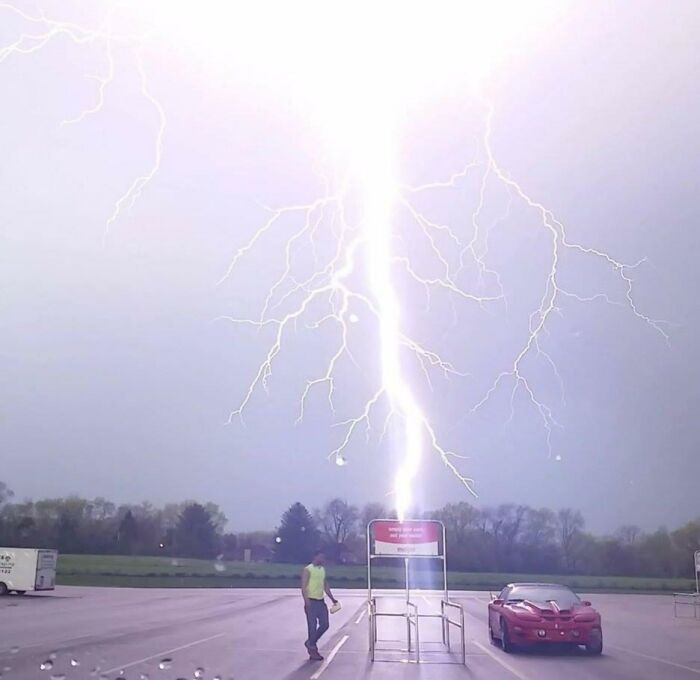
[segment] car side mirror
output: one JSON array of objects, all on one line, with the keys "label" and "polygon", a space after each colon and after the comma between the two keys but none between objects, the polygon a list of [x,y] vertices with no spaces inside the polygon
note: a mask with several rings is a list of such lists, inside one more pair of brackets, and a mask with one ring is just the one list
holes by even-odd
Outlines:
[{"label": "car side mirror", "polygon": [[499,598],[496,598],[492,600],[491,604],[496,605],[501,605],[505,602],[503,600]]},{"label": "car side mirror", "polygon": [[592,606],[592,603],[589,601],[585,600],[581,602],[582,606],[588,607]]}]

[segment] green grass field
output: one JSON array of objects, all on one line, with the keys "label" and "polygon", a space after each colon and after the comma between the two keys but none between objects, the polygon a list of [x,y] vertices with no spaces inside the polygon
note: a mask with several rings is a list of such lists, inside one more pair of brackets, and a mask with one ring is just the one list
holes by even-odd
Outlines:
[{"label": "green grass field", "polygon": [[[141,557],[74,555],[60,555],[57,580],[60,585],[76,585],[138,587],[297,587],[301,566],[260,563],[227,562],[161,557]],[[666,579],[604,576],[567,576],[449,572],[448,579],[450,589],[481,590],[498,590],[506,583],[516,581],[538,581],[564,583],[581,592],[641,592],[652,593],[694,590],[694,583],[689,579]],[[366,568],[362,566],[329,566],[328,571],[331,585],[340,588],[366,588]],[[373,569],[373,579],[378,587],[403,587],[403,568],[377,567]],[[417,573],[415,587],[430,587],[437,582],[437,577],[426,574],[420,579]]]}]

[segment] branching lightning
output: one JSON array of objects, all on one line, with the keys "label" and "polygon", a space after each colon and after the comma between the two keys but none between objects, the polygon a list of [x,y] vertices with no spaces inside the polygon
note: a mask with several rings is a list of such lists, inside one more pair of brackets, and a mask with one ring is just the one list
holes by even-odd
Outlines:
[{"label": "branching lightning", "polygon": [[[418,363],[432,389],[431,372],[437,369],[445,378],[465,376],[451,362],[407,335],[402,326],[404,308],[394,281],[403,273],[430,292],[438,292],[466,304],[476,304],[484,308],[506,301],[500,274],[487,264],[489,234],[483,235],[480,221],[489,182],[497,182],[510,192],[505,217],[509,214],[511,201],[519,201],[532,211],[551,242],[550,268],[544,278],[539,306],[531,312],[524,341],[509,364],[496,376],[490,388],[469,409],[470,414],[481,410],[500,388],[509,384],[512,420],[517,393],[523,391],[541,421],[549,454],[553,456],[553,432],[560,425],[551,407],[538,395],[524,368],[525,359],[534,353],[546,361],[558,381],[564,399],[564,385],[554,360],[541,345],[551,316],[558,312],[561,297],[583,302],[603,301],[616,305],[623,305],[605,292],[587,296],[565,289],[558,278],[561,256],[565,250],[602,260],[619,279],[628,311],[668,340],[663,322],[642,313],[635,300],[632,273],[644,260],[627,264],[600,250],[570,241],[564,224],[506,173],[494,156],[491,144],[492,107],[486,103],[480,161],[470,163],[449,178],[414,187],[401,186],[388,168],[394,158],[390,150],[378,155],[379,139],[372,140],[373,152],[361,169],[364,220],[356,229],[341,219],[332,221],[341,225],[334,257],[300,284],[291,279],[293,243],[303,236],[311,237],[312,214],[322,205],[340,212],[345,198],[342,194],[304,206],[279,209],[236,253],[222,283],[231,275],[240,258],[249,251],[282,213],[296,211],[303,215],[302,227],[285,242],[285,271],[270,290],[260,317],[256,319],[224,317],[234,323],[276,327],[275,340],[231,419],[242,416],[258,386],[264,388],[283,347],[285,335],[294,332],[295,323],[310,312],[313,300],[324,299],[327,309],[309,326],[317,328],[329,321],[339,327],[339,340],[322,375],[309,378],[301,396],[298,422],[303,421],[305,404],[312,390],[326,387],[330,410],[335,411],[333,399],[338,362],[344,357],[352,358],[348,344],[350,302],[359,302],[373,317],[379,329],[382,370],[378,383],[356,415],[336,423],[343,435],[328,456],[343,466],[349,450],[362,430],[370,431],[378,406],[384,401],[389,409],[380,437],[385,435],[388,420],[401,422],[401,438],[392,445],[401,447],[402,454],[394,484],[395,506],[400,517],[405,517],[412,504],[412,485],[425,450],[432,450],[470,493],[475,493],[474,481],[460,470],[459,460],[468,458],[445,448],[407,376],[406,364],[411,358]],[[459,189],[460,183],[471,172],[479,174],[479,190],[474,211],[469,220],[470,233],[463,239],[456,227],[431,220],[415,206],[412,197],[425,192]],[[424,277],[406,255],[396,252],[395,241],[422,238],[441,275]],[[470,264],[478,270],[478,287],[487,286],[493,291],[486,295],[463,289],[457,282],[461,271]],[[284,285],[289,290],[274,306],[278,307],[302,290],[302,298],[285,315],[270,316],[271,302]],[[367,292],[350,287],[349,274],[360,269],[367,269]],[[408,233],[400,233],[396,211],[402,206],[411,217]],[[435,235],[446,234],[450,249],[459,253],[459,266],[453,269],[454,254],[438,244]],[[319,231],[319,221],[314,223],[314,234]]]},{"label": "branching lightning", "polygon": [[148,35],[138,35],[120,34],[111,30],[111,23],[116,6],[112,7],[97,27],[92,28],[71,22],[50,18],[42,11],[34,16],[8,3],[0,3],[0,10],[15,14],[27,24],[28,30],[20,34],[13,42],[0,48],[0,64],[11,57],[27,56],[39,52],[59,37],[65,37],[75,45],[98,44],[104,49],[107,65],[106,73],[87,74],[86,78],[97,83],[96,101],[93,105],[60,122],[61,127],[81,123],[89,116],[97,114],[103,109],[107,89],[113,80],[115,67],[114,56],[115,45],[127,46],[134,55],[142,96],[154,109],[159,120],[155,136],[153,160],[152,164],[145,172],[134,179],[125,192],[115,202],[111,212],[104,225],[104,239],[108,238],[110,229],[117,221],[125,210],[131,209],[160,168],[167,118],[163,106],[150,90],[143,58],[144,45]]},{"label": "branching lightning", "polygon": [[[668,339],[663,322],[646,315],[635,301],[633,272],[644,260],[628,264],[597,248],[569,240],[564,224],[501,167],[492,150],[493,106],[480,100],[484,108],[483,128],[478,155],[447,178],[415,186],[401,184],[396,169],[395,130],[382,114],[353,130],[341,130],[357,142],[345,176],[335,190],[307,203],[266,209],[268,217],[234,253],[218,285],[226,285],[245,258],[256,252],[266,237],[286,233],[278,242],[283,261],[281,273],[267,290],[259,313],[251,317],[221,316],[235,325],[251,326],[272,335],[261,362],[254,372],[229,420],[243,419],[256,392],[267,389],[276,363],[284,359],[285,345],[301,323],[314,332],[334,329],[335,339],[320,373],[308,376],[299,396],[297,423],[303,422],[310,398],[318,392],[324,393],[330,410],[335,416],[338,373],[343,362],[356,362],[350,328],[359,318],[370,319],[377,331],[378,375],[354,414],[337,420],[338,441],[327,456],[343,466],[359,436],[377,430],[379,439],[400,455],[392,493],[399,517],[405,517],[413,505],[415,478],[426,450],[432,452],[470,493],[475,494],[475,483],[463,470],[467,458],[444,445],[436,424],[431,421],[413,375],[417,368],[432,391],[435,378],[469,380],[458,359],[448,359],[409,332],[406,317],[410,308],[403,296],[407,284],[421,286],[429,306],[434,296],[447,296],[457,319],[459,305],[476,305],[488,314],[508,308],[501,274],[489,264],[489,234],[499,224],[484,225],[489,188],[498,184],[510,196],[501,221],[508,219],[512,205],[520,204],[532,213],[550,243],[549,269],[541,282],[541,297],[523,332],[523,342],[483,395],[464,410],[476,414],[501,388],[509,390],[512,419],[517,395],[524,393],[542,425],[550,456],[553,452],[553,434],[560,425],[551,406],[539,395],[524,364],[531,355],[542,357],[559,382],[563,401],[564,385],[556,365],[544,346],[550,318],[558,311],[562,297],[584,302],[602,301],[626,307],[633,317]],[[153,161],[115,201],[104,224],[105,237],[124,212],[131,208],[156,176],[161,165],[167,119],[165,109],[153,93],[145,65],[144,52],[148,34],[130,35],[112,31],[112,12],[94,29],[50,18],[43,13],[29,14],[7,3],[0,3],[0,12],[14,13],[26,26],[26,31],[0,50],[0,61],[32,55],[60,36],[77,45],[97,44],[103,47],[107,69],[85,76],[97,85],[93,104],[61,122],[63,126],[76,125],[103,110],[115,73],[115,48],[128,47],[135,60],[141,95],[158,116],[153,143]],[[599,260],[617,276],[624,301],[617,300],[614,291],[585,295],[564,288],[560,281],[561,255],[565,252]],[[461,190],[474,174],[478,185],[473,212],[460,224],[445,224],[431,217],[417,202],[417,197]],[[407,242],[420,243],[426,261],[416,262],[405,246]],[[469,286],[462,283],[466,269],[477,271],[476,281]],[[348,218],[348,206],[359,203],[361,216]],[[298,273],[298,252],[313,253],[303,261],[304,272]]]}]

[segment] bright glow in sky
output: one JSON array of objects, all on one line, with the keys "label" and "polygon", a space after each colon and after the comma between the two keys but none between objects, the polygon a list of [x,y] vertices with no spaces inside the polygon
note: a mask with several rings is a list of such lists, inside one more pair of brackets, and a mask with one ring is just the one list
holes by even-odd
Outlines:
[{"label": "bright glow in sky", "polygon": [[[394,502],[399,518],[404,518],[413,504],[413,485],[422,460],[425,439],[435,440],[434,433],[408,381],[402,361],[401,301],[393,280],[396,203],[400,192],[396,164],[402,109],[415,97],[425,99],[456,87],[479,86],[499,64],[553,20],[562,3],[484,2],[452,2],[424,3],[366,2],[330,2],[221,4],[199,5],[183,2],[171,2],[159,12],[159,31],[183,41],[195,52],[218,66],[244,66],[258,79],[271,79],[300,98],[322,131],[330,152],[346,163],[350,177],[359,185],[363,235],[360,251],[366,259],[370,296],[379,324],[379,354],[382,368],[381,391],[388,401],[391,415],[400,423],[390,448],[400,451],[394,485]],[[345,329],[346,319],[342,310],[338,321]]]},{"label": "bright glow in sky", "polygon": [[[3,140],[6,158],[3,249],[12,285],[2,319],[9,373],[2,430],[7,481],[23,496],[86,491],[126,500],[212,497],[253,528],[274,522],[288,500],[316,498],[321,475],[328,491],[363,503],[388,491],[401,461],[396,490],[408,489],[421,443],[430,454],[463,451],[483,502],[539,502],[541,481],[547,479],[552,508],[576,501],[598,526],[631,521],[653,526],[662,516],[640,498],[687,490],[665,522],[685,520],[688,514],[687,462],[692,459],[691,428],[668,428],[667,413],[692,411],[697,324],[688,326],[680,352],[667,354],[665,325],[645,313],[683,319],[695,316],[692,284],[696,204],[687,178],[697,176],[693,132],[699,104],[691,83],[697,58],[697,6],[681,2],[672,15],[655,4],[541,3],[251,3],[126,0],[0,0],[0,76],[6,96]],[[279,330],[284,338],[267,394],[256,394],[243,426],[219,427],[252,378]],[[433,454],[423,463],[416,500],[425,508],[465,496]],[[214,287],[239,247],[269,220],[277,220],[246,253],[227,285]],[[36,465],[72,459],[81,479],[34,475]],[[136,452],[145,473],[124,486],[124,451]],[[199,323],[221,313],[249,319],[230,334],[220,325]],[[299,395],[311,384],[306,423],[294,429]],[[299,461],[319,468],[312,481],[293,472]],[[155,265],[146,271],[127,253],[146,252]],[[361,409],[387,383],[371,419]],[[297,315],[304,281],[315,298]],[[320,467],[338,442],[337,466]],[[404,414],[382,429],[389,406]],[[261,509],[257,491],[270,488],[271,502]],[[110,386],[103,374],[129,376]],[[650,273],[645,256],[669,279]],[[93,451],[99,450],[105,465],[92,466]],[[168,364],[162,347],[179,347]],[[165,479],[156,497],[149,479]],[[292,320],[285,330],[275,322],[286,313]],[[44,430],[35,427],[35,413],[43,413]],[[99,239],[109,219],[107,247]],[[128,352],[137,336],[148,343]],[[414,432],[424,413],[423,438]],[[403,345],[394,353],[398,327]]]},{"label": "bright glow in sky", "polygon": [[415,97],[423,99],[470,84],[482,82],[502,63],[555,24],[556,19],[564,14],[568,3],[543,0],[522,3],[516,0],[411,2],[361,0],[357,2],[320,1],[286,2],[223,2],[215,0],[193,3],[187,0],[156,0],[136,3],[134,9],[153,30],[155,35],[191,54],[215,73],[230,70],[243,71],[253,80],[288,89],[327,132],[331,140],[353,149],[357,137],[365,138],[365,128],[383,108],[399,116],[403,105]]},{"label": "bright glow in sky", "polygon": [[[537,30],[543,30],[554,17],[554,3],[490,2],[450,2],[434,3],[362,2],[254,3],[228,6],[223,15],[215,10],[223,5],[198,5],[195,12],[191,3],[171,2],[159,14],[159,32],[181,40],[220,67],[245,65],[258,79],[272,79],[299,97],[322,130],[330,151],[346,162],[351,179],[359,185],[363,237],[359,251],[366,259],[369,283],[369,303],[376,310],[382,378],[380,392],[388,401],[391,415],[400,423],[390,447],[400,452],[394,484],[394,502],[399,518],[404,518],[413,504],[413,486],[422,458],[425,438],[436,438],[405,374],[401,359],[403,340],[401,325],[402,304],[392,279],[395,210],[400,189],[396,167],[401,111],[415,96],[423,99],[458,86],[476,86]],[[345,304],[337,320],[345,328]],[[446,453],[437,447],[446,462]]]}]

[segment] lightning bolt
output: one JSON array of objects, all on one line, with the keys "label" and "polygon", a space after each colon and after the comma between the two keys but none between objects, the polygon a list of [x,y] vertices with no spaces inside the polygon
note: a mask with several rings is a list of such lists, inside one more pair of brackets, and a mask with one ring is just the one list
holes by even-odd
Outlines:
[{"label": "lightning bolt", "polygon": [[0,48],[0,64],[13,57],[26,57],[40,51],[62,36],[77,45],[99,44],[104,51],[107,67],[105,73],[87,74],[86,79],[97,83],[96,103],[78,112],[75,116],[60,121],[61,127],[82,123],[89,116],[97,114],[103,110],[106,92],[113,80],[115,71],[114,49],[116,44],[130,49],[134,56],[142,96],[155,111],[158,121],[154,140],[153,161],[149,168],[134,179],[123,194],[117,198],[104,226],[104,238],[106,242],[112,227],[126,210],[131,209],[160,169],[167,119],[164,107],[151,91],[143,55],[149,32],[138,35],[112,31],[112,23],[118,4],[111,6],[98,26],[93,28],[72,22],[50,18],[43,10],[35,14],[30,14],[8,3],[0,2],[0,11],[6,11],[20,18],[27,26],[27,30],[23,32],[12,42]]},{"label": "lightning bolt", "polygon": [[[379,442],[387,442],[399,459],[392,492],[399,517],[405,518],[415,503],[415,480],[426,452],[432,452],[469,493],[475,494],[475,482],[463,470],[468,458],[445,445],[437,424],[430,419],[423,390],[413,376],[421,374],[430,393],[435,389],[435,378],[467,380],[469,374],[411,331],[407,291],[411,285],[423,289],[428,309],[436,295],[446,297],[453,311],[453,327],[457,324],[460,305],[475,305],[488,314],[509,309],[501,273],[489,264],[489,236],[509,217],[512,204],[521,204],[532,214],[549,241],[549,269],[541,281],[541,297],[522,332],[523,340],[508,363],[496,374],[490,387],[465,412],[478,413],[501,388],[510,392],[510,419],[514,415],[517,394],[524,393],[543,428],[549,454],[553,455],[555,430],[561,426],[553,409],[533,386],[526,359],[539,356],[559,382],[563,405],[565,385],[545,342],[550,318],[559,312],[563,297],[583,303],[601,301],[620,306],[667,341],[666,322],[644,314],[635,297],[634,271],[646,261],[625,262],[600,249],[572,241],[562,221],[506,172],[494,155],[492,145],[493,106],[483,96],[478,98],[485,112],[478,154],[450,176],[417,186],[407,186],[399,180],[394,122],[374,109],[356,130],[342,130],[357,141],[346,174],[319,198],[295,205],[264,209],[268,215],[234,254],[218,285],[228,285],[244,259],[262,247],[266,237],[274,236],[283,260],[281,272],[266,291],[259,313],[249,317],[231,315],[220,317],[238,326],[250,326],[268,339],[264,354],[228,421],[243,420],[257,391],[268,391],[274,367],[283,357],[286,344],[302,323],[311,331],[334,335],[322,370],[307,377],[299,398],[297,422],[303,422],[311,395],[323,390],[331,413],[337,417],[338,374],[347,362],[359,366],[352,327],[358,321],[377,330],[378,373],[369,388],[357,387],[361,405],[348,417],[336,418],[337,442],[327,457],[343,466],[361,434],[368,438],[376,428]],[[161,168],[167,122],[166,111],[154,93],[144,61],[150,31],[132,35],[113,30],[115,3],[95,28],[58,20],[41,13],[31,14],[0,1],[0,12],[12,13],[26,28],[14,41],[0,48],[0,64],[12,58],[28,58],[61,36],[76,45],[100,45],[105,57],[105,69],[85,76],[96,85],[94,103],[60,122],[62,127],[77,125],[103,110],[118,66],[117,49],[126,49],[133,55],[142,97],[156,115],[152,162],[117,197],[104,223],[104,236],[133,207]],[[600,261],[617,276],[619,290],[583,295],[560,284],[563,253]],[[423,195],[439,197],[442,192],[461,191],[473,174],[478,179],[473,211],[459,224],[446,224],[434,218],[417,201]],[[491,224],[485,223],[491,187],[504,188],[509,198],[502,216]],[[422,259],[417,262],[410,245],[418,244]],[[477,274],[469,286],[463,284],[467,271]],[[360,205],[359,215],[350,208]]]},{"label": "lightning bolt", "polygon": [[636,318],[650,326],[668,342],[670,338],[664,328],[666,321],[655,319],[641,312],[634,298],[634,284],[631,273],[647,259],[630,264],[617,260],[604,251],[576,243],[568,239],[564,224],[556,218],[550,210],[527,194],[520,184],[510,178],[497,162],[492,151],[491,139],[493,107],[490,103],[482,101],[486,108],[486,123],[483,144],[486,157],[484,179],[490,173],[538,216],[540,225],[551,237],[550,269],[546,277],[539,307],[531,313],[526,340],[516,355],[510,367],[500,373],[484,396],[469,411],[473,414],[486,404],[502,383],[511,381],[511,418],[516,394],[521,388],[539,415],[546,433],[548,452],[552,456],[552,436],[554,427],[561,427],[553,415],[552,409],[539,398],[523,370],[523,362],[532,353],[543,356],[554,372],[563,390],[563,384],[558,370],[550,355],[543,350],[540,343],[548,321],[552,314],[558,311],[559,297],[568,297],[583,303],[601,299],[617,305],[605,292],[592,296],[584,296],[563,288],[559,282],[559,268],[562,251],[568,250],[602,260],[619,278],[628,308]]},{"label": "lightning bolt", "polygon": [[[550,267],[543,279],[539,305],[530,313],[523,344],[516,350],[511,363],[495,376],[491,386],[467,411],[474,415],[502,388],[510,390],[511,420],[517,394],[523,391],[541,422],[549,456],[553,456],[553,433],[560,425],[553,410],[535,390],[524,364],[531,354],[543,358],[560,385],[563,403],[564,384],[555,362],[542,345],[549,319],[558,312],[560,298],[570,298],[582,303],[601,300],[613,305],[626,306],[633,316],[668,340],[664,322],[642,313],[635,299],[633,273],[645,260],[627,264],[600,249],[576,243],[568,237],[564,224],[543,204],[529,195],[521,184],[512,179],[495,158],[491,144],[493,108],[489,102],[480,97],[484,110],[484,130],[479,157],[448,178],[417,186],[401,185],[392,169],[397,155],[387,140],[387,129],[367,140],[366,152],[356,170],[364,216],[357,226],[346,223],[342,206],[351,199],[343,193],[308,204],[277,209],[245,245],[237,250],[221,283],[225,283],[239,262],[284,215],[298,214],[301,227],[282,239],[286,259],[282,275],[269,290],[260,318],[221,317],[235,324],[248,324],[260,328],[275,327],[274,341],[230,420],[243,416],[257,388],[268,389],[268,381],[288,335],[294,333],[297,322],[303,319],[314,330],[331,323],[338,328],[338,340],[321,375],[309,378],[301,395],[298,422],[303,421],[306,403],[312,390],[326,388],[330,411],[336,412],[333,400],[339,363],[344,359],[354,361],[348,339],[352,305],[357,304],[373,317],[379,332],[380,376],[356,415],[335,423],[343,432],[328,457],[340,465],[346,465],[348,453],[360,434],[369,433],[383,403],[386,413],[380,439],[384,439],[391,421],[400,424],[392,445],[401,455],[393,487],[394,500],[399,518],[406,517],[414,502],[413,486],[425,451],[432,451],[467,490],[475,495],[475,482],[460,469],[467,457],[444,446],[409,376],[410,361],[417,363],[431,389],[431,374],[437,370],[443,378],[466,377],[454,364],[409,335],[405,329],[405,309],[397,282],[402,275],[423,286],[429,299],[435,292],[449,296],[451,301],[479,305],[484,311],[507,304],[500,273],[488,265],[489,233],[508,218],[513,202],[523,203],[536,217],[536,225],[548,235],[550,246]],[[468,221],[470,230],[464,238],[457,227],[435,221],[415,206],[415,197],[426,192],[457,191],[472,172],[478,175],[476,206]],[[564,288],[560,282],[561,255],[565,251],[600,260],[618,277],[623,300],[616,299],[614,293],[602,292],[588,296]],[[294,244],[304,237],[311,243],[324,228],[338,244],[333,256],[300,282],[292,276]],[[487,229],[482,223],[488,187],[494,182],[507,190],[509,198],[503,215]],[[439,275],[425,275],[400,246],[411,239],[422,243]],[[476,290],[466,290],[458,284],[461,272],[473,266],[477,273]],[[286,313],[275,316],[269,312],[296,297],[300,297]],[[322,205],[330,210],[333,219],[313,219]],[[361,285],[350,275],[360,270],[367,272]],[[337,237],[330,225],[341,225]],[[398,217],[401,210],[407,213],[409,220]]]}]

